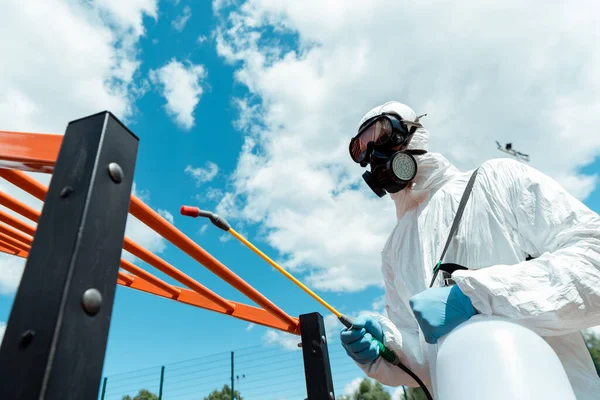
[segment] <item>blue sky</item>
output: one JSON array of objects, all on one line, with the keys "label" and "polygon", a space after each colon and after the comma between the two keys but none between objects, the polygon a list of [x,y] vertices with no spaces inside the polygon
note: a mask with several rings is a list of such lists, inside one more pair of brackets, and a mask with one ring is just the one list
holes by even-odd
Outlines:
[{"label": "blue sky", "polygon": [[[0,100],[0,129],[63,133],[67,121],[105,109],[113,110],[140,138],[134,189],[152,208],[172,217],[175,225],[291,315],[327,311],[242,245],[225,237],[214,226],[178,215],[181,204],[195,205],[225,215],[236,229],[302,279],[343,312],[381,311],[382,292],[378,253],[395,221],[393,206],[389,199],[376,199],[362,183],[360,170],[347,159],[347,141],[363,114],[373,106],[394,98],[428,114],[432,148],[443,153],[461,169],[471,169],[487,159],[505,156],[496,151],[494,141],[509,142],[531,155],[531,165],[550,175],[596,212],[600,210],[598,108],[595,98],[600,80],[595,80],[600,61],[590,55],[597,41],[578,39],[598,37],[593,19],[582,12],[538,2],[497,5],[495,14],[468,1],[458,7],[375,3],[371,6],[338,2],[308,1],[305,7],[257,0],[239,1],[142,0],[128,4],[105,0],[79,3],[50,1],[29,9],[12,2],[0,7],[0,26],[21,34],[16,42],[3,42],[15,61],[0,78],[0,87],[7,100]],[[289,346],[288,337],[248,323],[118,286],[103,374],[111,375],[238,348],[258,345]],[[152,234],[135,220],[128,221],[128,235],[219,294],[235,301],[249,302],[243,296],[174,247]],[[0,258],[0,321],[7,321],[22,265],[16,260]],[[0,188],[35,206],[41,206],[0,181]],[[521,7],[523,17],[535,12],[542,25],[514,14],[514,7]],[[48,27],[43,17],[44,11],[65,24]],[[505,33],[504,16],[511,15],[513,33]],[[345,377],[342,386],[361,375],[358,371]],[[26,32],[22,26],[40,26]]]}]

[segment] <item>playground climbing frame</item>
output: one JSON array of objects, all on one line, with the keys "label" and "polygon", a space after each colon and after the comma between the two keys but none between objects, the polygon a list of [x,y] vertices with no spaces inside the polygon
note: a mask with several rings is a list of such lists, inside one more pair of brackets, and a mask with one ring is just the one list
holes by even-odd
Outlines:
[{"label": "playground climbing frame", "polygon": [[[308,398],[312,400],[330,400],[335,398],[332,383],[323,318],[319,313],[304,314],[297,318],[289,315],[143,202],[131,193],[139,143],[139,138],[112,114],[106,111],[70,122],[64,135],[0,131],[0,177],[43,202],[42,211],[37,210],[0,190],[0,205],[30,221],[25,222],[0,208],[0,251],[26,259],[26,265],[17,291],[0,350],[0,374],[9,385],[0,385],[0,399],[63,399],[68,392],[69,398],[96,398],[99,389],[116,284],[182,303],[223,314],[300,336],[303,351]],[[124,235],[128,213],[132,215],[254,302],[258,307],[227,300],[177,268]],[[173,285],[120,257],[123,249],[177,281],[181,286]],[[26,172],[38,172],[52,175],[49,187],[43,186]]]}]

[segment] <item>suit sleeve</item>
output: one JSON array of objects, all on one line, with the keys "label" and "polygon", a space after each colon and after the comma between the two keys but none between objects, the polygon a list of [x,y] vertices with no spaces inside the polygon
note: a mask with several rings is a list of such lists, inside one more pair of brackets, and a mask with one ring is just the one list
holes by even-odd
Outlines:
[{"label": "suit sleeve", "polygon": [[496,265],[478,270],[458,271],[452,275],[461,289],[472,301],[475,308],[482,314],[502,316],[513,319],[543,336],[564,335],[600,324],[600,218],[551,178],[536,170],[519,162],[505,164],[497,173],[499,183],[495,193],[500,193],[508,187],[507,214],[507,220],[513,221],[519,233],[522,250],[537,258],[512,265]]},{"label": "suit sleeve", "polygon": [[[429,366],[426,360],[423,342],[420,336],[417,322],[409,307],[407,291],[404,287],[397,287],[394,281],[393,269],[388,261],[384,259],[382,270],[385,282],[385,300],[387,316],[379,315],[373,315],[381,324],[384,335],[384,344],[397,355],[404,365],[412,371],[431,389]],[[379,357],[376,361],[365,365],[357,363],[360,368],[370,377],[385,385],[392,386],[405,386],[418,387],[417,382],[397,366],[386,361]]]}]

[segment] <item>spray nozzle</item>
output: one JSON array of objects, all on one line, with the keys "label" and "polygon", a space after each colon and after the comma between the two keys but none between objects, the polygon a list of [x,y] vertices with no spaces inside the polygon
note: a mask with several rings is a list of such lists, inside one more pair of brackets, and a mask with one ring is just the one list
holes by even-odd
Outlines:
[{"label": "spray nozzle", "polygon": [[194,217],[192,218],[200,217],[209,218],[212,224],[225,231],[230,231],[231,227],[227,221],[223,218],[209,211],[199,209],[198,207],[188,206],[181,206],[180,213],[185,216]]}]

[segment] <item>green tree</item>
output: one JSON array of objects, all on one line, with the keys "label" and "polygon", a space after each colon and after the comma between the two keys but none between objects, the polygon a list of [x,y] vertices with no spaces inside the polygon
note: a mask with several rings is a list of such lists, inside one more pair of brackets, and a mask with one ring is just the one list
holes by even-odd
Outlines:
[{"label": "green tree", "polygon": [[[224,385],[222,389],[220,390],[215,390],[206,397],[205,396],[204,400],[231,400],[231,389],[228,385]],[[243,400],[243,399],[238,391],[236,390],[234,394],[234,399],[237,400]]]},{"label": "green tree", "polygon": [[600,337],[592,333],[586,333],[582,333],[585,340],[591,356],[594,362],[597,372],[600,377]]},{"label": "green tree", "polygon": [[407,388],[406,393],[408,397],[409,398],[405,399],[402,396],[402,400],[427,400],[427,398],[425,394],[421,388]]},{"label": "green tree", "polygon": [[158,400],[158,396],[145,389],[141,389],[138,394],[134,397],[133,398],[128,395],[122,398],[124,399],[121,400]]},{"label": "green tree", "polygon": [[[350,400],[391,400],[391,396],[389,392],[386,391],[381,383],[372,381],[368,379],[364,379],[360,384],[359,387],[351,397],[345,397],[345,399]],[[343,399],[344,397],[339,398]]]}]

